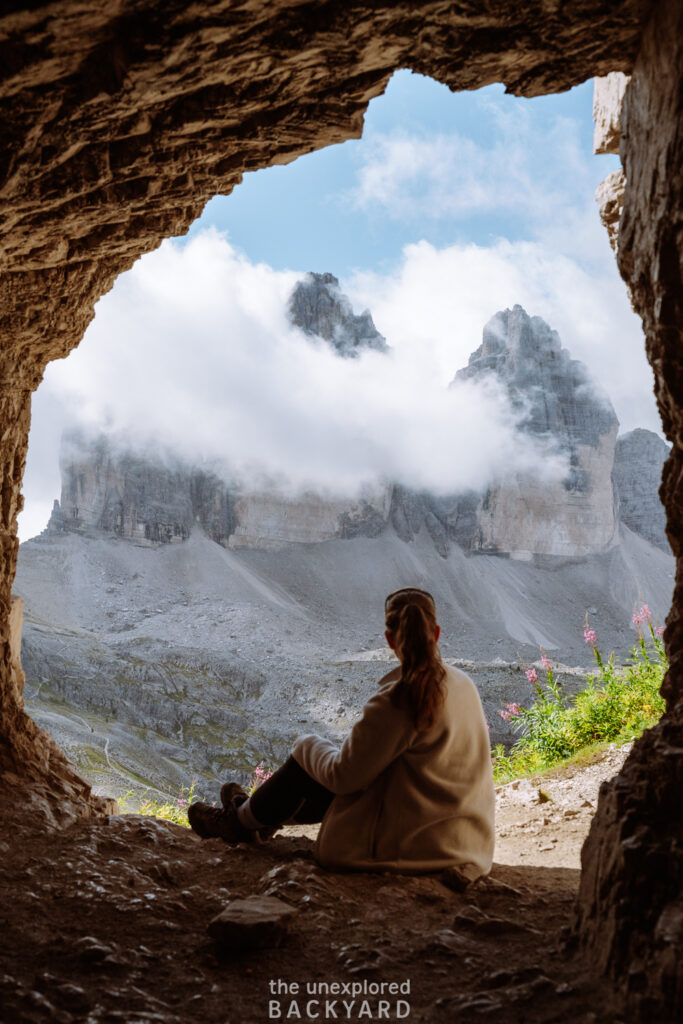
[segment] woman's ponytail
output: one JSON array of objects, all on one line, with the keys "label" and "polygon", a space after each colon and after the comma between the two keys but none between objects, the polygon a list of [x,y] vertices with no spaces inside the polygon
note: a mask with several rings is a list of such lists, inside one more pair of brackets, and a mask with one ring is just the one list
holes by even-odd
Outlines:
[{"label": "woman's ponytail", "polygon": [[436,645],[436,613],[433,598],[425,592],[417,589],[409,588],[390,595],[386,603],[386,629],[392,635],[394,647],[401,662],[402,669],[400,683],[395,692],[397,697],[406,702],[417,729],[422,731],[432,727],[444,698],[443,682],[446,672]]}]

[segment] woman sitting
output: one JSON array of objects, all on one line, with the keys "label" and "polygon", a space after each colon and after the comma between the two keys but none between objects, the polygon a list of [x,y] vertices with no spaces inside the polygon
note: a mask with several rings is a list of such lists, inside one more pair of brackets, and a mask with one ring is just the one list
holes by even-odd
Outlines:
[{"label": "woman sitting", "polygon": [[470,879],[489,872],[492,863],[494,842],[494,791],[488,731],[477,689],[468,676],[442,662],[437,645],[440,632],[432,596],[419,588],[406,588],[390,594],[385,603],[386,639],[401,664],[380,681],[377,693],[364,706],[363,713],[340,748],[316,734],[298,739],[288,760],[249,797],[237,783],[226,783],[221,790],[222,809],[195,802],[187,812],[192,829],[204,838],[221,836],[226,842],[259,841],[270,837],[282,823],[321,823],[313,851],[320,865],[329,868],[421,873],[456,866]]}]

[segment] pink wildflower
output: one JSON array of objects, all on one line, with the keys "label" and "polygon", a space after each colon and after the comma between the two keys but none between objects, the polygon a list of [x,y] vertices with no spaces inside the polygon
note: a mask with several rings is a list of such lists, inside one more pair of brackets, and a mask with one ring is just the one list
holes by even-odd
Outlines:
[{"label": "pink wildflower", "polygon": [[553,670],[553,664],[551,660],[544,654],[542,657],[542,665],[545,670]]},{"label": "pink wildflower", "polygon": [[536,683],[538,679],[538,675],[535,669],[529,667],[525,673],[527,678],[530,683]]},{"label": "pink wildflower", "polygon": [[594,646],[597,642],[597,635],[595,631],[591,628],[587,626],[584,630],[584,639],[587,644]]},{"label": "pink wildflower", "polygon": [[509,713],[508,712],[504,710],[500,710],[499,712],[500,716],[504,721],[509,722],[511,717]]},{"label": "pink wildflower", "polygon": [[656,632],[658,636],[662,636],[664,632],[665,627],[663,626],[659,626],[656,628]]},{"label": "pink wildflower", "polygon": [[632,619],[632,623],[635,625],[639,625],[642,624],[643,620],[642,616],[634,612]]},{"label": "pink wildflower", "polygon": [[178,797],[177,802],[177,804],[178,808],[182,809],[187,807],[188,805],[188,801],[186,798],[182,797]]},{"label": "pink wildflower", "polygon": [[508,703],[506,706],[507,710],[512,717],[518,717],[521,712],[520,705],[516,703]]}]

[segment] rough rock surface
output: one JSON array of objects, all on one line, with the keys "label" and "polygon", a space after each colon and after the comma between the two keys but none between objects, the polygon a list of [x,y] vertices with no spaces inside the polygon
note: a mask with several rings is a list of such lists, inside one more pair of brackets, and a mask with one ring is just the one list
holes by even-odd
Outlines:
[{"label": "rough rock surface", "polygon": [[618,250],[619,222],[623,207],[625,180],[622,169],[617,169],[609,174],[599,185],[596,190],[595,196],[601,221],[607,232],[611,247],[617,255]]},{"label": "rough rock surface", "polygon": [[670,447],[654,432],[639,428],[617,438],[613,477],[619,500],[619,517],[632,530],[664,550],[670,550],[666,532],[666,514],[657,493],[661,483],[663,466],[669,455]]},{"label": "rough rock surface", "polygon": [[562,348],[558,334],[539,317],[530,317],[521,306],[495,314],[484,328],[482,345],[471,355],[467,367],[457,372],[454,385],[460,381],[493,379],[504,387],[513,408],[521,416],[520,429],[531,436],[553,442],[552,447],[568,459],[568,473],[562,481],[546,481],[535,473],[519,474],[494,484],[480,499],[476,513],[476,528],[468,545],[474,550],[508,553],[516,557],[548,556],[581,557],[603,550],[618,542],[616,512],[611,477],[618,422],[608,398],[601,392],[586,367]]},{"label": "rough rock surface", "polygon": [[233,492],[216,474],[185,465],[177,458],[144,457],[118,445],[102,434],[90,437],[81,431],[71,431],[63,436],[60,457],[62,484],[61,501],[55,503],[47,531],[99,533],[128,538],[140,544],[153,544],[179,542],[188,538],[195,522],[200,522],[207,535],[218,543],[226,545],[236,526]]},{"label": "rough rock surface", "polygon": [[[620,142],[620,121],[624,95],[629,78],[618,71],[603,78],[596,79],[594,85],[593,113],[594,123],[594,150],[596,154],[618,154]],[[612,248],[617,255],[618,247],[619,223],[623,206],[625,184],[624,169],[620,168],[611,172],[597,187],[595,195],[601,220],[607,232]]]},{"label": "rough rock surface", "polygon": [[593,104],[594,136],[593,148],[596,154],[619,153],[620,133],[620,122],[621,110],[625,91],[629,77],[620,72],[614,72],[606,76],[596,78],[594,83]]},{"label": "rough rock surface", "polygon": [[368,309],[358,316],[354,314],[348,298],[341,292],[338,279],[330,273],[322,274],[311,272],[305,280],[297,284],[291,296],[289,304],[289,317],[292,323],[303,330],[306,335],[321,338],[328,342],[341,357],[356,358],[363,350],[387,351],[388,347],[384,338],[377,330]]},{"label": "rough rock surface", "polygon": [[[480,4],[332,2],[236,5],[228,0],[199,6],[182,3],[30,3],[18,1],[5,8],[1,19],[3,136],[0,148],[4,268],[0,297],[3,344],[0,350],[0,669],[0,766],[37,780],[33,792],[57,803],[64,792],[51,741],[25,715],[13,676],[10,636],[10,597],[17,556],[16,524],[30,419],[30,398],[49,359],[65,355],[82,336],[96,300],[138,256],[188,227],[211,194],[232,189],[243,173],[359,134],[367,101],[381,92],[394,68],[408,67],[460,90],[502,80],[513,93],[528,96],[563,90],[589,77],[617,70],[632,73],[623,108],[621,154],[627,181],[619,240],[619,266],[643,322],[665,430],[674,447],[665,470],[664,495],[673,552],[683,555],[683,378],[680,367],[682,313],[683,130],[680,114],[683,8],[666,0],[587,0],[561,9],[541,0],[525,5],[506,0],[483,12]],[[586,850],[581,925],[583,940],[625,989],[632,976],[630,1011],[644,1018],[681,1013],[683,964],[671,925],[683,878],[681,818],[683,578],[677,588],[666,636],[672,666],[664,686],[669,714],[634,749],[619,780],[605,789]],[[668,851],[667,872],[662,871],[657,851]],[[79,798],[84,810],[95,806],[84,791]]]},{"label": "rough rock surface", "polygon": [[680,895],[683,888],[683,822],[680,799],[683,783],[683,580],[680,569],[683,552],[683,378],[681,367],[683,305],[683,120],[680,109],[683,92],[683,5],[661,1],[653,9],[624,99],[621,121],[621,157],[626,179],[623,212],[619,227],[618,262],[636,311],[642,318],[663,428],[673,447],[664,468],[662,498],[667,512],[668,536],[679,565],[673,601],[664,636],[671,664],[662,688],[668,710],[659,724],[636,742],[620,776],[602,788],[596,816],[583,852],[579,923],[581,939],[598,964],[628,993],[629,1015],[635,1019],[677,1019],[683,1011],[683,942]]},{"label": "rough rock surface", "polygon": [[210,936],[221,950],[238,952],[254,949],[271,949],[281,945],[285,939],[291,919],[298,913],[296,908],[274,896],[259,896],[253,895],[244,899],[232,900],[223,911],[210,922],[207,929]]}]

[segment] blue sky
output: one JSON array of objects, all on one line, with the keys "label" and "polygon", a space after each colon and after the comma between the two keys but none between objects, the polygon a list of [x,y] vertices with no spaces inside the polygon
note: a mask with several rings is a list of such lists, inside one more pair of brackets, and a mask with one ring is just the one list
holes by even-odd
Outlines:
[{"label": "blue sky", "polygon": [[[567,206],[590,199],[596,186],[619,163],[615,157],[592,155],[592,82],[588,82],[563,94],[527,100],[505,95],[503,85],[494,85],[475,92],[452,93],[446,86],[405,70],[394,74],[384,95],[372,101],[367,111],[362,139],[348,141],[302,157],[290,164],[248,173],[232,195],[211,200],[190,232],[190,237],[210,224],[227,232],[230,241],[253,261],[264,261],[275,269],[327,270],[344,279],[358,269],[388,270],[397,265],[404,245],[425,239],[438,247],[465,241],[486,245],[501,235],[513,241],[531,236],[526,207],[512,203],[482,204],[444,212],[436,203],[431,213],[423,206],[394,213],[382,202],[361,203],[353,196],[353,184],[376,152],[378,139],[413,139],[428,144],[437,138],[468,141],[498,162],[501,154],[493,150],[502,137],[506,119],[514,119],[513,132],[521,117],[534,125],[525,138],[527,163],[542,182],[560,170],[557,186],[566,196]],[[558,152],[548,152],[545,144],[563,138],[585,156],[587,165],[578,175],[574,166],[558,167]],[[423,187],[417,174],[406,186],[406,195],[415,197]]]},{"label": "blue sky", "polygon": [[[448,392],[448,384],[480,342],[483,325],[497,311],[517,302],[555,327],[571,354],[591,365],[597,384],[613,401],[624,431],[639,425],[659,430],[640,324],[631,309],[594,202],[595,186],[619,164],[617,158],[592,154],[592,82],[556,96],[526,100],[506,96],[500,85],[457,95],[431,80],[400,71],[367,110],[363,137],[300,158],[293,163],[248,174],[230,196],[213,198],[186,237],[168,240],[136,263],[100,301],[82,343],[67,359],[50,364],[35,398],[19,536],[24,540],[43,528],[59,491],[59,439],[64,426],[76,420],[156,451],[168,446],[188,458],[221,461],[253,479],[276,478],[292,486],[356,491],[389,479],[442,491],[477,485],[502,465],[551,472],[552,462],[525,446],[502,396],[473,391]],[[389,358],[372,354],[344,362],[291,327],[286,316],[287,299],[297,280],[308,270],[334,272],[357,312],[367,307],[392,348]]]}]

